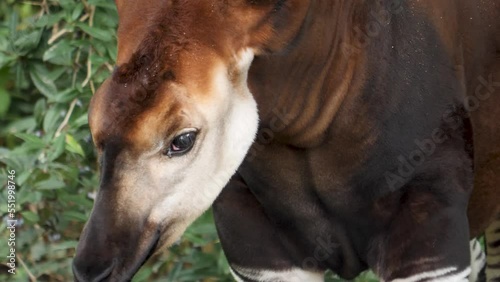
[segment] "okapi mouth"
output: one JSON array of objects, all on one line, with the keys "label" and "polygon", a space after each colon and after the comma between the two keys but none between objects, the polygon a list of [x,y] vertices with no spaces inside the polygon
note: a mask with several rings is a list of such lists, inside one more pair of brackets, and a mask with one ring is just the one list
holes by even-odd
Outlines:
[{"label": "okapi mouth", "polygon": [[156,235],[156,237],[151,246],[149,250],[144,259],[136,271],[137,272],[139,268],[143,266],[155,252],[158,246],[160,239],[160,235],[159,230]]},{"label": "okapi mouth", "polygon": [[[133,277],[146,262],[155,252],[160,240],[160,232],[159,230],[155,233],[154,238],[147,249],[147,251],[140,256],[139,259],[134,260],[134,263],[130,267],[125,265],[119,265],[117,258],[113,259],[113,263],[103,272],[97,277],[90,280],[83,279],[75,269],[75,265],[73,265],[74,281],[77,282],[104,282],[108,281],[117,282],[126,282],[131,281]],[[126,271],[122,272],[123,269],[127,269]]]},{"label": "okapi mouth", "polygon": [[155,252],[159,243],[160,239],[160,230],[156,231],[154,240],[151,243],[149,247],[147,252],[138,260],[136,266],[133,267],[128,271],[123,274],[113,274],[118,277],[114,277],[112,274],[109,278],[111,278],[112,279],[108,281],[118,282],[122,282],[131,281],[133,277],[139,270],[149,259]]},{"label": "okapi mouth", "polygon": [[[112,264],[101,274],[92,281],[96,281],[95,282],[109,281],[112,273],[114,269],[116,264],[116,260],[113,260],[113,264]],[[74,281],[77,282],[86,282],[86,280],[79,277],[78,273],[79,272],[75,271],[75,267],[73,263],[72,270],[73,268]]]}]

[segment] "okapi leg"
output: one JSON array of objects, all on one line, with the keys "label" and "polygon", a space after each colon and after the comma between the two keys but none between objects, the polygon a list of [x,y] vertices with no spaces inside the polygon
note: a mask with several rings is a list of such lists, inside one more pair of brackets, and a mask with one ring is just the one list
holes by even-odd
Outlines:
[{"label": "okapi leg", "polygon": [[[383,281],[404,282],[453,281],[467,282],[471,271],[470,260],[468,220],[466,214],[467,193],[459,188],[451,186],[451,181],[438,181],[434,185],[422,179],[410,187],[405,187],[405,193],[402,197],[400,209],[387,228],[388,231],[383,233],[376,238],[369,256],[371,266]],[[450,185],[445,188],[440,188],[446,182]],[[445,195],[451,195],[448,199]]]},{"label": "okapi leg", "polygon": [[484,281],[484,277],[481,277],[481,274],[485,274],[481,271],[483,271],[486,264],[486,258],[485,253],[482,248],[478,240],[474,239],[470,241],[471,261],[471,273],[469,278],[469,282],[475,282]]},{"label": "okapi leg", "polygon": [[267,282],[283,281],[290,282],[323,282],[323,273],[303,270],[300,265],[300,260],[293,259],[293,250],[285,247],[277,229],[272,225],[259,203],[241,179],[235,175],[216,200],[213,207],[216,225],[223,249],[231,267],[231,271],[236,281],[254,282],[252,281]]},{"label": "okapi leg", "polygon": [[496,219],[487,229],[485,233],[487,259],[486,274],[487,282],[500,282],[500,213]]}]

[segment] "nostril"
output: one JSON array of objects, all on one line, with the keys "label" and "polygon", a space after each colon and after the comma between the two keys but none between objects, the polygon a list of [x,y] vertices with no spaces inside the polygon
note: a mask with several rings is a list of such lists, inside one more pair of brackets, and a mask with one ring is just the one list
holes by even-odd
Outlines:
[{"label": "nostril", "polygon": [[73,273],[75,282],[99,282],[108,281],[110,277],[115,266],[115,260],[113,260],[113,263],[103,271],[101,271],[102,267],[101,265],[91,265],[91,263],[87,264],[83,266],[75,259],[74,264],[73,262],[72,269]]}]

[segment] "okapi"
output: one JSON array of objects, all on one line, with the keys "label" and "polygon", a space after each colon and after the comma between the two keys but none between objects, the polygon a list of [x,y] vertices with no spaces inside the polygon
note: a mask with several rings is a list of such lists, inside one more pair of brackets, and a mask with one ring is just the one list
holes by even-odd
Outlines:
[{"label": "okapi", "polygon": [[129,281],[151,254],[171,245],[181,236],[185,228],[213,204],[218,235],[236,281],[323,281],[323,273],[329,269],[347,280],[370,268],[384,281],[474,281],[485,259],[478,244],[469,240],[487,231],[489,281],[500,280],[500,19],[500,1],[434,0],[116,0],[119,19],[117,68],[94,95],[89,112],[89,124],[100,159],[100,185],[91,216],[82,233],[73,266],[75,281]]}]

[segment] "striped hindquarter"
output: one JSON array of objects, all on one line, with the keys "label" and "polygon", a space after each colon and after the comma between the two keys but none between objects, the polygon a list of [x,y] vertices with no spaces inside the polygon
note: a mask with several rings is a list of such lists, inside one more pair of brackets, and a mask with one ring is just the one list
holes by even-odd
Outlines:
[{"label": "striped hindquarter", "polygon": [[[473,239],[470,243],[471,261],[471,266],[465,269],[461,270],[451,267],[438,270],[425,272],[405,278],[392,280],[394,282],[404,282],[433,281],[452,282],[459,281],[480,282],[484,281],[483,271],[486,264],[486,258],[485,253],[477,239]],[[310,282],[323,280],[321,273],[310,273],[303,270],[297,269],[285,271],[269,271],[246,269],[233,266],[231,272],[236,281],[263,281],[267,282],[275,281],[300,282],[305,281]],[[498,281],[499,275],[498,269],[490,268],[490,275],[487,282],[494,282]],[[498,243],[500,238],[498,231],[495,235]],[[498,220],[495,227],[500,227],[500,220]],[[497,266],[499,256],[497,254]],[[497,243],[497,250],[500,248]],[[497,228],[493,230],[500,231]]]},{"label": "striped hindquarter", "polygon": [[500,282],[500,213],[496,219],[488,228],[485,233],[486,247],[487,259],[486,272],[487,282]]},{"label": "striped hindquarter", "polygon": [[480,282],[484,281],[483,271],[486,263],[486,258],[485,253],[477,239],[470,240],[470,247],[471,263],[470,267],[466,267],[464,270],[457,267],[447,267],[431,271],[426,271],[408,277],[391,280],[391,282],[456,282],[460,281],[463,282],[467,281],[472,282]]}]

